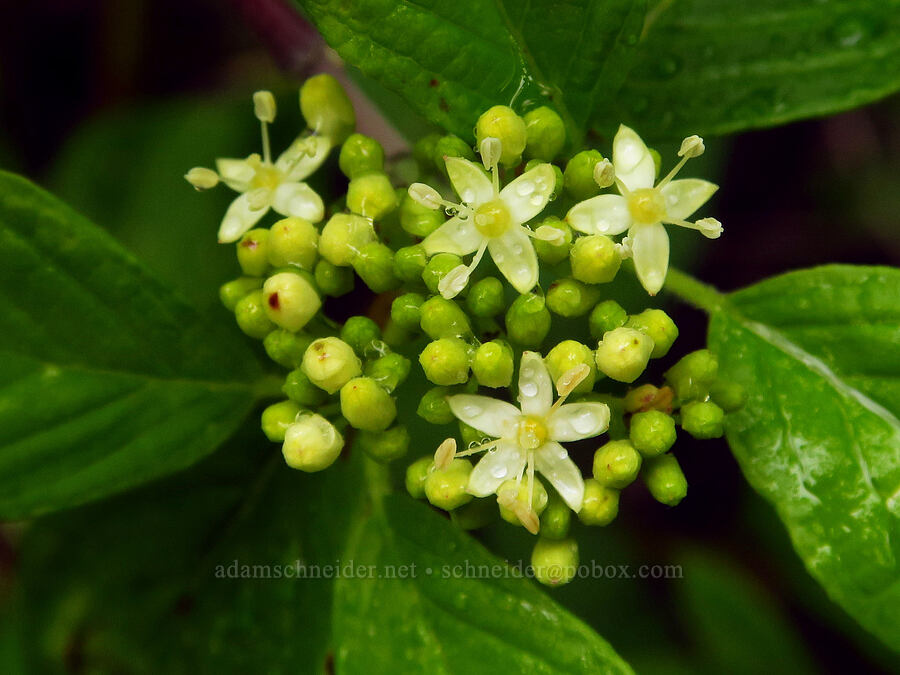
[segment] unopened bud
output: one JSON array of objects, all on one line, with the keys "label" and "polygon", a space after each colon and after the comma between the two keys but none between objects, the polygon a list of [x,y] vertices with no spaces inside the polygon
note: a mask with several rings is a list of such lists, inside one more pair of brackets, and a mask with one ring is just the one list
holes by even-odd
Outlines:
[{"label": "unopened bud", "polygon": [[596,367],[592,351],[586,345],[574,340],[564,340],[551,349],[545,359],[545,363],[551,376],[556,383],[559,396],[564,396],[573,393],[586,393],[592,391],[596,378]]},{"label": "unopened bud", "polygon": [[471,463],[464,459],[453,459],[445,468],[441,469],[436,468],[427,475],[424,482],[424,488],[425,496],[431,504],[439,508],[449,511],[459,507],[472,500],[472,495],[468,493],[466,489],[472,469]]},{"label": "unopened bud", "polygon": [[578,513],[579,520],[586,525],[599,526],[605,526],[612,522],[618,514],[619,496],[619,491],[602,485],[595,479],[585,479],[584,484],[584,496],[581,508]]},{"label": "unopened bud", "polygon": [[382,431],[388,428],[396,417],[397,412],[395,400],[373,379],[369,377],[357,377],[344,384],[340,391],[341,413],[354,428],[370,431]]},{"label": "unopened bud", "polygon": [[325,418],[317,414],[303,415],[287,429],[282,450],[286,463],[293,468],[309,472],[319,471],[328,467],[337,459],[343,446],[343,438],[334,426]]},{"label": "unopened bud", "polygon": [[512,524],[520,524],[526,527],[532,534],[536,534],[539,528],[538,516],[544,511],[548,502],[548,494],[540,479],[534,478],[531,501],[529,505],[529,487],[526,481],[507,480],[497,488],[498,502],[501,518]]},{"label": "unopened bud", "polygon": [[542,584],[553,587],[566,584],[573,579],[577,571],[579,561],[578,546],[574,539],[551,539],[543,535],[535,545],[531,558],[531,563],[535,577]]},{"label": "unopened bud", "polygon": [[619,489],[624,488],[635,480],[641,467],[641,456],[631,443],[625,440],[615,440],[607,443],[596,451],[593,461],[593,476],[601,485]]},{"label": "unopened bud", "polygon": [[314,341],[305,352],[302,363],[302,370],[314,384],[330,394],[335,393],[351,379],[361,374],[361,367],[360,360],[349,345],[336,337],[326,337]]},{"label": "unopened bud", "polygon": [[643,372],[647,365],[654,346],[652,338],[637,330],[624,327],[620,327],[605,334],[603,338],[599,343],[595,355],[596,364],[600,371],[615,380],[622,382],[632,382]]},{"label": "unopened bud", "polygon": [[282,272],[274,275],[265,281],[263,288],[266,312],[271,321],[290,331],[297,331],[303,328],[318,311],[321,306],[321,300],[315,289],[304,276],[291,272]]}]

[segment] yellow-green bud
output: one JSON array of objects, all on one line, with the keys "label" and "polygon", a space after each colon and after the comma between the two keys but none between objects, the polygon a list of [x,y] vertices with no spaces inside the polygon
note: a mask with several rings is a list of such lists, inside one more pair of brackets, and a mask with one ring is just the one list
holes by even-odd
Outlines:
[{"label": "yellow-green bud", "polygon": [[507,106],[497,105],[487,110],[478,118],[475,129],[477,146],[480,147],[483,140],[490,137],[499,139],[501,143],[500,163],[507,167],[515,166],[521,162],[521,157],[526,145],[527,135],[526,125],[523,119]]},{"label": "yellow-green bud", "polygon": [[531,563],[536,579],[542,584],[553,587],[567,584],[576,576],[579,560],[578,545],[574,539],[554,539],[542,536],[538,540],[532,552]]},{"label": "yellow-green bud", "polygon": [[256,290],[246,295],[235,305],[235,317],[238,325],[244,333],[253,338],[262,339],[277,327],[268,316],[265,307],[266,303],[261,290]]},{"label": "yellow-green bud", "polygon": [[475,154],[471,146],[460,138],[452,134],[440,137],[436,142],[432,151],[432,160],[436,169],[447,177],[446,163],[446,159],[452,157],[460,157],[472,161],[476,159]]},{"label": "yellow-green bud", "polygon": [[237,258],[242,271],[245,275],[259,277],[265,275],[269,267],[268,254],[270,243],[270,229],[257,228],[246,232],[236,244]]},{"label": "yellow-green bud", "polygon": [[575,317],[584,315],[593,307],[599,297],[599,291],[595,288],[574,279],[561,279],[552,283],[548,290],[546,300],[548,308],[553,312],[564,317]]},{"label": "yellow-green bud", "polygon": [[542,106],[525,114],[523,118],[526,128],[526,140],[525,155],[527,159],[538,158],[547,161],[552,161],[561,151],[565,145],[566,137],[565,125],[561,117],[551,108]]},{"label": "yellow-green bud", "polygon": [[305,352],[302,363],[302,369],[312,383],[331,394],[335,393],[351,379],[361,374],[361,363],[351,347],[337,337],[327,337],[315,340]]},{"label": "yellow-green bud", "polygon": [[663,454],[671,448],[676,439],[675,421],[672,416],[658,410],[649,410],[642,412],[638,412],[632,415],[629,432],[631,441],[635,448],[646,457],[653,457]]},{"label": "yellow-green bud", "polygon": [[380,293],[395,289],[401,283],[394,273],[394,253],[388,246],[379,242],[372,242],[361,247],[358,254],[352,261],[353,268],[367,286],[376,293]]},{"label": "yellow-green bud", "polygon": [[549,216],[542,221],[538,227],[551,227],[561,232],[563,236],[562,243],[556,244],[538,239],[533,240],[534,248],[540,260],[548,264],[553,265],[561,262],[567,258],[573,241],[573,232],[570,226],[565,222],[554,216]]},{"label": "yellow-green bud", "polygon": [[272,322],[290,331],[297,331],[303,328],[321,307],[321,301],[315,289],[304,276],[290,272],[281,272],[267,279],[263,287],[263,292],[265,303],[265,311]]},{"label": "yellow-green bud", "polygon": [[710,388],[716,381],[718,370],[718,362],[715,356],[707,349],[702,349],[686,355],[664,374],[665,379],[673,389],[677,398],[683,401],[694,399],[701,399],[706,397]]},{"label": "yellow-green bud", "polygon": [[308,472],[314,472],[322,470],[334,463],[343,448],[343,437],[327,419],[317,414],[301,414],[297,421],[286,430],[282,452],[287,464],[292,468]]},{"label": "yellow-green bud", "polygon": [[459,507],[472,500],[472,495],[466,491],[468,480],[472,470],[472,464],[464,459],[453,459],[447,467],[439,470],[435,469],[428,474],[424,482],[424,488],[425,496],[431,504],[439,508],[449,511]]},{"label": "yellow-green bud", "polygon": [[342,86],[332,75],[320,74],[310,78],[302,85],[299,95],[301,112],[308,125],[313,131],[330,139],[333,145],[341,144],[353,131],[356,121],[353,107]]},{"label": "yellow-green bud", "polygon": [[629,317],[625,325],[638,330],[650,336],[654,342],[654,348],[651,354],[651,358],[660,358],[666,355],[679,334],[678,328],[672,320],[664,311],[657,309],[648,309],[640,313]]},{"label": "yellow-green bud", "polygon": [[501,281],[494,277],[485,277],[472,285],[465,300],[467,308],[473,316],[481,318],[490,318],[498,315],[505,307],[504,287]]},{"label": "yellow-green bud", "polygon": [[305,333],[296,333],[283,329],[277,329],[268,334],[264,339],[263,346],[268,356],[275,362],[283,367],[293,369],[299,367],[306,350],[314,339]]},{"label": "yellow-green bud", "polygon": [[408,466],[405,475],[405,485],[408,492],[414,499],[425,499],[425,490],[424,485],[427,477],[433,467],[433,461],[430,455],[419,459]]},{"label": "yellow-green bud", "polygon": [[653,339],[635,329],[620,327],[606,333],[598,345],[595,355],[596,362],[598,369],[613,380],[629,383],[634,381],[645,369],[649,360],[653,347]]},{"label": "yellow-green bud", "polygon": [[393,322],[405,330],[410,331],[416,331],[420,328],[421,312],[421,307],[424,302],[424,298],[421,294],[415,293],[406,293],[394,299],[391,306],[391,318]]},{"label": "yellow-green bud", "polygon": [[422,279],[431,293],[439,293],[439,284],[441,280],[449,272],[462,264],[462,260],[458,255],[447,253],[438,253],[429,259],[422,272]]},{"label": "yellow-green bud", "polygon": [[546,307],[545,297],[529,293],[520,296],[512,303],[505,317],[505,323],[508,336],[511,341],[522,347],[535,349],[539,348],[550,329],[552,319],[549,311]]},{"label": "yellow-green bud", "polygon": [[436,385],[446,386],[464,383],[468,380],[469,362],[469,346],[460,338],[441,338],[426,345],[419,357],[419,361],[427,378]]},{"label": "yellow-green bud", "polygon": [[384,150],[378,141],[362,134],[354,133],[347,138],[342,145],[339,156],[339,166],[344,175],[351,179],[361,174],[371,171],[382,171],[384,167]]},{"label": "yellow-green bud", "polygon": [[514,369],[513,352],[509,345],[499,340],[494,340],[480,345],[476,351],[473,359],[472,370],[480,385],[494,388],[507,387],[511,384]]},{"label": "yellow-green bud", "polygon": [[319,236],[316,228],[307,220],[297,217],[289,217],[278,221],[272,226],[268,244],[268,262],[275,267],[280,267],[288,265],[296,265],[308,270],[312,271],[316,262]]},{"label": "yellow-green bud", "polygon": [[416,201],[407,193],[400,202],[399,218],[402,229],[411,235],[422,238],[426,237],[446,221],[446,217],[442,209],[433,209]]},{"label": "yellow-green bud", "polygon": [[398,202],[396,194],[387,175],[382,172],[370,172],[356,176],[350,181],[347,194],[347,207],[352,212],[378,221],[398,207]]},{"label": "yellow-green bud", "polygon": [[641,456],[631,443],[625,440],[614,440],[607,443],[599,448],[595,453],[593,461],[593,476],[603,486],[620,489],[625,487],[634,481],[638,474],[641,466]]},{"label": "yellow-green bud", "polygon": [[746,392],[742,386],[733,382],[726,382],[717,379],[709,388],[710,394],[714,402],[727,412],[732,412],[742,408],[746,401]]},{"label": "yellow-green bud", "polygon": [[293,401],[288,400],[279,402],[271,405],[264,409],[261,418],[261,426],[264,433],[269,440],[275,442],[283,442],[285,438],[285,434],[290,425],[296,421],[297,416],[301,411],[300,407]]},{"label": "yellow-green bud", "polygon": [[404,456],[408,450],[410,442],[410,435],[406,427],[402,425],[398,425],[384,431],[373,432],[369,431],[361,431],[358,435],[358,441],[362,450],[374,460],[381,463],[391,462]]},{"label": "yellow-green bud", "polygon": [[615,300],[607,300],[596,305],[589,316],[589,327],[592,337],[597,340],[602,339],[605,333],[625,325],[628,316],[625,310]]},{"label": "yellow-green bud", "polygon": [[370,221],[361,216],[349,214],[338,213],[331,217],[322,230],[319,241],[319,254],[328,261],[337,266],[347,266],[351,264],[359,252],[365,245],[377,241],[377,237]]},{"label": "yellow-green bud", "polygon": [[570,259],[572,270],[572,276],[576,279],[590,284],[607,283],[614,279],[621,265],[621,258],[612,239],[605,235],[589,235],[577,238],[570,251]]},{"label": "yellow-green bud", "polygon": [[593,351],[585,345],[575,340],[566,340],[557,344],[546,356],[545,363],[553,381],[558,381],[560,377],[573,368],[582,365],[587,365],[590,369],[589,373],[571,392],[575,394],[581,394],[590,392],[595,384],[597,372]]},{"label": "yellow-green bud", "polygon": [[391,352],[369,362],[365,368],[366,376],[372,378],[383,388],[390,393],[406,380],[411,368],[410,360],[399,354]]},{"label": "yellow-green bud", "polygon": [[283,393],[299,405],[306,408],[313,408],[323,402],[327,395],[318,387],[311,382],[301,368],[293,369],[286,377],[282,389]]},{"label": "yellow-green bud", "polygon": [[397,411],[394,399],[373,379],[369,377],[357,377],[347,382],[340,390],[341,413],[354,428],[370,431],[383,431],[395,420]]},{"label": "yellow-green bud", "polygon": [[676,458],[669,454],[664,454],[658,457],[647,460],[642,476],[651,494],[657,501],[670,506],[676,506],[687,494],[687,483],[686,478]]},{"label": "yellow-green bud", "polygon": [[421,307],[421,316],[420,325],[423,331],[430,337],[434,339],[445,337],[455,337],[468,335],[472,332],[468,318],[465,313],[455,301],[446,299],[440,296],[433,296],[424,302]]},{"label": "yellow-green bud", "polygon": [[711,401],[692,401],[682,406],[681,411],[681,427],[696,439],[708,439],[721,437],[724,432],[724,410]]},{"label": "yellow-green bud", "polygon": [[398,249],[394,256],[393,266],[394,274],[402,281],[407,283],[416,281],[420,279],[426,265],[427,257],[425,250],[421,245],[415,245]]},{"label": "yellow-green bud", "polygon": [[602,485],[596,479],[586,479],[584,483],[585,491],[581,510],[577,513],[580,521],[586,525],[599,526],[605,526],[612,522],[618,514],[619,496],[619,491]]},{"label": "yellow-green bud", "polygon": [[425,393],[420,400],[417,409],[417,414],[426,421],[434,425],[448,424],[454,421],[455,417],[446,398],[450,395],[450,391],[445,387],[434,387]]},{"label": "yellow-green bud", "polygon": [[346,267],[339,267],[324,259],[320,259],[316,264],[314,272],[314,277],[317,285],[323,294],[333,297],[338,297],[347,293],[354,289],[354,277],[353,270]]},{"label": "yellow-green bud", "polygon": [[240,278],[227,282],[220,287],[219,294],[222,304],[230,311],[234,311],[239,301],[251,292],[261,289],[263,282],[262,278],[254,277],[240,277]]},{"label": "yellow-green bud", "polygon": [[[499,498],[503,493],[511,492],[515,501],[520,505],[527,508],[529,489],[526,480],[519,481],[512,479],[503,482],[496,491]],[[538,517],[542,514],[548,503],[548,493],[540,480],[535,476],[532,490],[531,509]],[[502,518],[509,523],[516,525],[522,524],[514,510],[500,501],[499,506],[499,511]]]},{"label": "yellow-green bud", "polygon": [[550,495],[547,506],[540,519],[541,527],[541,536],[545,538],[554,539],[561,539],[567,536],[570,527],[572,512],[568,505],[555,493]]},{"label": "yellow-green bud", "polygon": [[373,320],[363,316],[354,316],[347,319],[340,332],[340,338],[352,347],[358,356],[364,358],[372,355],[375,351],[373,347],[377,348],[381,341],[381,330]]},{"label": "yellow-green bud", "polygon": [[585,200],[598,194],[600,189],[594,179],[594,168],[596,164],[604,159],[602,154],[596,150],[586,150],[578,153],[567,163],[564,172],[565,187],[570,196],[577,201]]}]

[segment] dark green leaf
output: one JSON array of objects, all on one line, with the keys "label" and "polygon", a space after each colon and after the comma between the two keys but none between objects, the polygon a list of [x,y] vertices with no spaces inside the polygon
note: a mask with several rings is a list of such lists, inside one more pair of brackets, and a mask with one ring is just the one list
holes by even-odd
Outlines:
[{"label": "dark green leaf", "polygon": [[900,270],[887,268],[827,266],[774,278],[723,298],[712,310],[709,344],[719,355],[721,376],[744,387],[748,396],[746,407],[727,417],[728,440],[750,484],[775,506],[805,564],[837,603],[894,649],[900,649],[900,381]]},{"label": "dark green leaf", "polygon": [[259,364],[228,321],[211,324],[158,282],[106,234],[40,188],[12,174],[0,173],[0,518],[17,518],[81,503],[183,468],[212,451],[232,433],[258,398]]},{"label": "dark green leaf", "polygon": [[457,2],[374,0],[297,0],[325,37],[345,60],[398,94],[427,119],[468,140],[479,113],[500,102],[525,109],[548,102],[555,106],[567,121],[574,135],[579,138],[598,97],[607,95],[621,84],[642,26],[644,0],[578,0],[561,7],[551,0],[485,2],[478,0],[461,0]]},{"label": "dark green leaf", "polygon": [[620,120],[633,125],[649,138],[674,138],[693,133],[719,133],[779,124],[800,118],[831,113],[869,103],[900,88],[900,2],[896,0],[836,0],[828,3],[805,0],[758,0],[749,3],[726,0],[659,0],[647,14],[647,25],[635,61],[621,92],[604,100],[594,118],[601,131],[613,131]]},{"label": "dark green leaf", "polygon": [[492,556],[446,520],[404,496],[385,498],[384,509],[365,524],[346,558],[375,572],[376,578],[338,580],[335,591],[335,638],[340,648],[336,656],[337,672],[411,672],[448,673],[483,672],[572,673],[628,673],[632,671],[604,640],[524,579],[505,576],[512,568]]}]

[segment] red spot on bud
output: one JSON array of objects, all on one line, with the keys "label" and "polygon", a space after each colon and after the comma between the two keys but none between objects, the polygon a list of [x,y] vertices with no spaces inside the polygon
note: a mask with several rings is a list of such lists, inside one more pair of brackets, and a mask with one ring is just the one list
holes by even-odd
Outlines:
[{"label": "red spot on bud", "polygon": [[268,298],[268,304],[272,309],[277,310],[280,308],[280,303],[279,298],[277,292],[271,294]]},{"label": "red spot on bud", "polygon": [[254,239],[247,239],[241,242],[241,247],[248,248],[254,250],[259,247],[259,242]]}]

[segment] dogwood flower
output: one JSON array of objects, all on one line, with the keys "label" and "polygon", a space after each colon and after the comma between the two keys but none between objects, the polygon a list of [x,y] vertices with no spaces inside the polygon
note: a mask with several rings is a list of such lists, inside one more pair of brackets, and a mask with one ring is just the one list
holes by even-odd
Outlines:
[{"label": "dogwood flower", "polygon": [[689,223],[686,219],[709,199],[718,188],[715,184],[701,179],[673,179],[689,158],[700,156],[705,149],[702,139],[696,135],[684,139],[678,154],[682,158],[671,172],[654,186],[655,166],[653,157],[641,138],[629,127],[620,125],[613,143],[613,165],[616,184],[621,194],[603,194],[581,202],[570,209],[565,219],[574,229],[589,234],[616,235],[628,231],[622,254],[633,256],[638,278],[650,295],[655,295],[663,286],[667,272],[669,256],[669,238],[663,224],[671,224],[697,230],[710,239],[718,238],[722,232],[722,224],[712,217]]},{"label": "dogwood flower", "polygon": [[[526,351],[522,355],[518,385],[519,408],[510,403],[489,397],[465,394],[450,396],[447,401],[456,418],[495,439],[456,453],[454,442],[444,442],[435,455],[435,465],[446,465],[452,458],[486,452],[470,474],[467,490],[473,495],[483,497],[496,493],[503,482],[514,479],[520,482],[526,476],[530,497],[523,508],[530,510],[535,470],[543,475],[557,491],[569,507],[577,512],[581,508],[584,494],[584,482],[581,473],[560,442],[576,441],[596,436],[607,430],[611,412],[606,404],[595,402],[564,404],[565,399],[590,372],[589,366],[580,365],[564,373],[555,384],[560,397],[553,403],[553,386],[550,375],[539,353]],[[538,530],[537,520],[533,513],[519,513],[520,520],[534,532]]]},{"label": "dogwood flower", "polygon": [[282,215],[300,217],[314,223],[324,218],[324,205],[318,194],[303,181],[323,163],[333,144],[327,136],[302,134],[272,163],[267,125],[275,120],[275,99],[270,92],[261,91],[254,94],[254,112],[261,125],[263,155],[253,154],[245,159],[221,158],[216,160],[217,172],[197,167],[189,171],[185,178],[198,189],[213,187],[220,180],[240,194],[229,206],[221,223],[218,235],[218,243],[228,243],[236,241],[256,224],[271,208]]},{"label": "dogwood flower", "polygon": [[455,215],[421,242],[428,256],[442,252],[460,255],[475,254],[470,264],[458,266],[445,275],[439,285],[439,291],[446,298],[454,298],[466,285],[470,275],[487,250],[501,272],[519,293],[527,293],[538,281],[538,262],[530,237],[554,240],[562,234],[554,228],[543,226],[534,231],[523,225],[544,210],[555,187],[555,175],[551,164],[541,164],[514,180],[501,190],[499,186],[499,159],[501,155],[501,145],[498,139],[489,137],[482,140],[480,152],[484,166],[491,174],[490,179],[479,166],[463,158],[449,157],[444,160],[451,183],[462,203],[458,204],[443,200],[438,192],[427,185],[416,183],[409,188],[410,197],[430,208],[445,207]]}]

